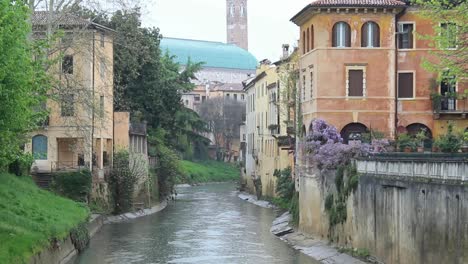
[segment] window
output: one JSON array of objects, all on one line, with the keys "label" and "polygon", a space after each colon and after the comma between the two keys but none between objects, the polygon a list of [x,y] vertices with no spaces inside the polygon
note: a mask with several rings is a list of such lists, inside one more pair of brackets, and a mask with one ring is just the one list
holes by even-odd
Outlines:
[{"label": "window", "polygon": [[230,94],[226,94],[226,98],[229,99],[230,98]]},{"label": "window", "polygon": [[238,98],[237,94],[232,95],[234,96],[234,100],[238,101],[237,100],[237,96]]},{"label": "window", "polygon": [[230,6],[230,16],[233,17],[234,17],[234,6],[232,3]]},{"label": "window", "polygon": [[346,96],[349,97],[365,97],[366,95],[366,70],[365,66],[348,66],[347,68],[346,79]]},{"label": "window", "polygon": [[194,97],[194,101],[199,102],[200,100],[200,95],[199,97],[198,95]]},{"label": "window", "polygon": [[310,28],[310,50],[313,50],[314,48],[314,28],[312,25]]},{"label": "window", "polygon": [[413,34],[414,28],[414,24],[410,23],[400,23],[399,26],[399,49],[412,49],[414,45],[413,46],[414,39]]},{"label": "window", "polygon": [[104,117],[104,111],[105,113],[104,104],[104,96],[100,96],[100,116],[103,117]]},{"label": "window", "polygon": [[302,93],[302,101],[305,101],[305,92],[306,82],[306,78],[304,74],[303,78]]},{"label": "window", "polygon": [[244,17],[245,9],[244,11],[244,7],[245,6],[241,5],[240,10],[240,16],[243,17]]},{"label": "window", "polygon": [[241,94],[241,100],[244,101],[245,99],[244,94]]},{"label": "window", "polygon": [[105,65],[105,60],[104,58],[100,58],[100,75],[101,79],[104,79],[105,77],[106,66]]},{"label": "window", "polygon": [[312,67],[310,74],[310,96],[311,100],[313,96],[313,92],[314,76],[313,69]]},{"label": "window", "polygon": [[32,138],[32,150],[33,156],[35,160],[47,160],[48,145],[48,141],[46,136],[42,135],[37,135]]},{"label": "window", "polygon": [[66,95],[62,95],[61,102],[61,116],[65,117],[68,116],[73,116],[74,114],[74,95],[72,94],[64,94]]},{"label": "window", "polygon": [[401,99],[408,98],[413,98],[414,96],[414,78],[413,73],[398,73],[398,98],[403,98]]},{"label": "window", "polygon": [[345,22],[339,22],[334,25],[332,35],[332,46],[341,48],[346,47],[350,47],[351,45],[351,37],[350,26]]},{"label": "window", "polygon": [[457,27],[455,23],[441,23],[441,37],[440,44],[441,48],[449,49],[453,49],[457,48]]},{"label": "window", "polygon": [[101,32],[100,35],[100,43],[101,47],[105,47],[105,36],[104,32]]},{"label": "window", "polygon": [[206,96],[202,96],[202,102],[205,102],[206,100]]},{"label": "window", "polygon": [[62,66],[62,72],[65,74],[73,74],[73,56],[71,55],[66,55],[63,57]]},{"label": "window", "polygon": [[374,22],[367,22],[362,26],[361,35],[361,46],[370,48],[375,47],[380,47],[380,30],[378,24]]},{"label": "window", "polygon": [[303,31],[303,54],[306,54],[307,53],[306,48],[306,33],[307,32]]},{"label": "window", "polygon": [[310,50],[310,28],[307,28],[307,41],[306,39],[307,43],[307,52],[311,51]]},{"label": "window", "polygon": [[441,110],[456,110],[456,98],[455,94],[456,90],[456,78],[449,71],[445,71],[442,75],[440,86],[440,91],[442,96],[444,96],[444,97],[441,103]]}]

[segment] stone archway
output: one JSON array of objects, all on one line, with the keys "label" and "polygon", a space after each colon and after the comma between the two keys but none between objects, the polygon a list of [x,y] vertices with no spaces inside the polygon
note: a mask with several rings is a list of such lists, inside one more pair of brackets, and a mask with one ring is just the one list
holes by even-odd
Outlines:
[{"label": "stone archway", "polygon": [[342,128],[341,132],[341,136],[343,139],[343,144],[344,142],[346,144],[350,142],[348,141],[361,140],[363,134],[368,132],[368,129],[364,124],[360,123],[351,123],[347,125]]},{"label": "stone archway", "polygon": [[424,148],[429,149],[432,147],[432,143],[433,135],[431,129],[427,126],[421,123],[413,123],[406,126],[406,130],[408,134],[409,135],[414,137],[414,136],[422,130],[424,130],[427,138],[424,142]]}]

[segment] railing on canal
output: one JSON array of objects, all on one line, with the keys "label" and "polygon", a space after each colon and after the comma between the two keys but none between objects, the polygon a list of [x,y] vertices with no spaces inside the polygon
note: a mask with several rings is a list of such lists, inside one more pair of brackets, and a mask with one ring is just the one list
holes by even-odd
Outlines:
[{"label": "railing on canal", "polygon": [[414,154],[392,153],[390,154],[381,154],[364,158],[360,158],[355,161],[358,172],[363,174],[383,176],[393,177],[424,178],[441,180],[460,181],[464,182],[468,180],[468,154]]}]

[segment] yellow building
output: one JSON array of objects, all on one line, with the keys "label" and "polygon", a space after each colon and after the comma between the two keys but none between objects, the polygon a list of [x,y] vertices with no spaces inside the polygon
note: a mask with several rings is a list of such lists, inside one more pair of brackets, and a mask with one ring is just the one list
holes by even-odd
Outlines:
[{"label": "yellow building", "polygon": [[[40,129],[31,133],[31,140],[26,146],[26,151],[33,153],[35,160],[31,170],[37,173],[45,173],[74,170],[82,168],[89,168],[93,173],[95,181],[102,181],[112,162],[113,144],[113,30],[83,19],[68,15],[58,15],[52,16],[52,23],[64,31],[64,36],[55,48],[56,52],[49,56],[56,58],[59,54],[63,54],[59,63],[49,68],[49,73],[54,76],[56,81],[50,91],[50,97],[45,106],[49,112],[47,120]],[[32,16],[34,37],[44,36],[47,28],[47,12],[35,12]]]},{"label": "yellow building", "polygon": [[[276,196],[276,179],[274,175],[275,170],[280,170],[292,165],[293,155],[294,138],[290,129],[294,123],[288,102],[288,98],[289,94],[284,76],[285,68],[289,64],[289,60],[285,59],[273,64],[268,59],[261,62],[255,77],[246,82],[245,87],[247,104],[246,105],[247,116],[245,125],[246,143],[246,172],[244,178],[244,182],[249,190],[263,196],[272,197]],[[288,53],[288,47],[285,45],[285,52]],[[261,183],[261,194],[260,191],[259,179]]]}]

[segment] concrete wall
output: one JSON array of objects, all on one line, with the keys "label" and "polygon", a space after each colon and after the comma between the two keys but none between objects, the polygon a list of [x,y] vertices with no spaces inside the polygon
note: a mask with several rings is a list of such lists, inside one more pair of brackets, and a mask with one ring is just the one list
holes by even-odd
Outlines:
[{"label": "concrete wall", "polygon": [[347,206],[347,221],[330,229],[324,204],[325,198],[329,193],[336,193],[334,172],[322,173],[316,171],[310,167],[305,166],[298,169],[300,176],[299,190],[300,194],[300,230],[320,237],[324,239],[330,239],[342,245],[369,249],[371,253],[388,264],[397,263],[435,263],[468,263],[468,205],[468,185],[464,184],[444,183],[440,180],[434,179],[430,180],[418,178],[406,179],[395,177],[366,174],[361,175],[357,190],[348,197]]}]

